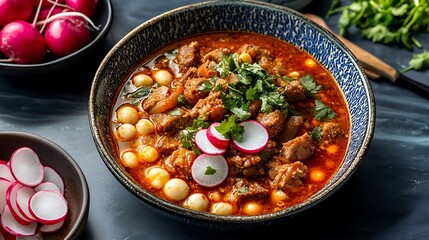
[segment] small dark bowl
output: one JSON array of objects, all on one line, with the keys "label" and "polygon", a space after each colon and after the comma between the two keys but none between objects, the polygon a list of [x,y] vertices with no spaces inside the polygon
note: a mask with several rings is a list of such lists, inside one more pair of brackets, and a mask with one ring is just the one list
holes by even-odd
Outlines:
[{"label": "small dark bowl", "polygon": [[65,240],[78,239],[86,225],[89,211],[89,203],[90,199],[89,190],[85,177],[79,166],[71,156],[63,149],[55,143],[40,136],[28,133],[20,132],[0,132],[0,160],[8,161],[14,151],[21,147],[29,147],[37,153],[43,165],[52,167],[60,174],[64,181],[65,187],[64,195],[68,203],[68,207],[69,211],[64,224],[58,231],[51,233],[43,233],[42,235],[45,240],[51,239],[56,240],[61,239]]},{"label": "small dark bowl", "polygon": [[[130,32],[113,47],[101,63],[94,78],[89,98],[89,113],[90,125],[94,141],[102,159],[115,178],[128,190],[143,202],[168,215],[187,222],[203,226],[226,229],[249,228],[282,222],[296,214],[314,207],[339,189],[352,175],[357,170],[367,151],[373,135],[375,116],[375,105],[372,89],[361,66],[350,50],[333,35],[293,9],[272,4],[253,1],[209,1],[179,8],[160,15],[142,24]],[[328,69],[337,81],[349,107],[351,119],[351,129],[349,135],[349,145],[343,162],[329,182],[318,192],[303,202],[296,205],[273,213],[251,216],[225,216],[195,211],[175,205],[155,196],[138,184],[127,172],[120,162],[115,142],[112,138],[111,119],[115,98],[122,86],[125,76],[145,57],[164,46],[183,38],[200,34],[221,31],[242,31],[263,34],[281,39],[298,47],[312,55]]]},{"label": "small dark bowl", "polygon": [[[34,64],[21,64],[0,62],[0,74],[2,75],[22,77],[28,76],[52,74],[72,67],[89,55],[107,34],[112,23],[113,17],[113,12],[110,0],[99,0],[97,9],[93,17],[91,18],[95,25],[101,28],[97,31],[93,31],[92,35],[92,39],[89,44],[75,52],[66,56],[59,58],[55,58],[48,54],[46,59],[42,63]],[[0,56],[4,57],[1,53],[0,51]]]}]

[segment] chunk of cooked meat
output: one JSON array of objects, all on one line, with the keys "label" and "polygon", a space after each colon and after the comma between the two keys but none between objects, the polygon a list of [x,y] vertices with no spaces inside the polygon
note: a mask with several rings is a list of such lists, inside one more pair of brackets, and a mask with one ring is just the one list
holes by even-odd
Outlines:
[{"label": "chunk of cooked meat", "polygon": [[164,86],[159,87],[154,89],[150,95],[142,102],[142,106],[143,110],[151,114],[155,114],[165,112],[177,106],[179,102],[178,103],[178,99],[179,95],[183,94],[184,90],[182,84],[175,84],[173,88],[171,88]]},{"label": "chunk of cooked meat", "polygon": [[322,126],[322,139],[323,141],[327,140],[328,141],[336,139],[344,136],[344,132],[342,128],[341,128],[339,124],[331,122],[324,122]]},{"label": "chunk of cooked meat", "polygon": [[189,117],[185,117],[186,111],[180,108],[176,108],[173,115],[171,112],[165,113],[154,114],[150,117],[155,126],[156,131],[160,133],[168,132],[173,134],[180,130],[184,129],[187,127],[192,125],[193,120]]},{"label": "chunk of cooked meat", "polygon": [[298,161],[304,160],[313,155],[315,148],[316,148],[314,144],[312,139],[308,133],[304,133],[304,134],[291,140],[290,140],[283,144],[282,150],[284,157],[288,160],[293,162]]},{"label": "chunk of cooked meat", "polygon": [[208,92],[200,90],[199,88],[206,80],[207,82],[207,78],[200,77],[198,78],[191,78],[187,80],[184,86],[184,96],[186,100],[186,102],[193,106],[201,99],[206,97],[208,94]]},{"label": "chunk of cooked meat", "polygon": [[305,90],[300,81],[298,80],[293,80],[289,82],[287,82],[286,89],[285,97],[287,101],[294,102],[300,101],[306,99]]},{"label": "chunk of cooked meat", "polygon": [[188,116],[194,119],[199,117],[201,116],[202,117],[204,121],[218,121],[222,120],[227,111],[220,97],[221,93],[218,91],[211,91],[209,95],[205,98],[199,100],[195,105],[184,117],[188,117]]},{"label": "chunk of cooked meat", "polygon": [[193,151],[185,149],[186,148],[180,148],[176,150],[166,159],[165,158],[164,165],[168,172],[176,174],[179,174],[186,178],[191,177],[191,169],[192,163],[196,157],[196,155]]},{"label": "chunk of cooked meat", "polygon": [[259,184],[259,183],[241,178],[229,178],[227,184],[231,186],[228,190],[225,195],[227,201],[240,204],[250,201],[254,200],[255,201],[267,199],[271,196],[269,190]]},{"label": "chunk of cooked meat", "polygon": [[228,173],[232,176],[247,177],[251,177],[260,176],[264,174],[265,174],[264,168],[262,160],[258,155],[254,155],[246,154],[239,152],[237,152],[237,154],[233,156],[229,157],[226,158],[228,164],[230,168]]},{"label": "chunk of cooked meat", "polygon": [[291,163],[284,163],[280,161],[277,161],[270,165],[269,175],[272,180],[271,187],[276,188],[292,188],[302,186],[308,174],[308,168],[302,162],[298,161]]},{"label": "chunk of cooked meat", "polygon": [[219,63],[223,58],[228,56],[231,54],[231,50],[227,48],[218,48],[210,52],[203,56],[202,61],[202,62],[213,61],[217,63]]},{"label": "chunk of cooked meat", "polygon": [[187,45],[184,45],[178,49],[178,52],[176,56],[173,60],[173,62],[174,62],[178,65],[179,71],[183,73],[187,71],[190,67],[195,66],[200,62],[199,47],[199,43],[196,41],[194,41]]},{"label": "chunk of cooked meat", "polygon": [[286,122],[282,130],[277,136],[276,138],[281,142],[283,143],[288,141],[294,138],[296,135],[299,129],[304,122],[304,118],[301,116],[291,116]]},{"label": "chunk of cooked meat", "polygon": [[160,153],[163,155],[169,155],[174,151],[180,146],[181,146],[181,142],[179,137],[176,133],[176,135],[170,135],[166,134],[168,135],[164,135],[160,138],[158,140],[155,145],[155,147],[158,151]]},{"label": "chunk of cooked meat", "polygon": [[284,113],[280,110],[276,110],[269,113],[261,113],[257,116],[256,120],[266,127],[270,137],[273,137],[277,135],[283,129],[285,118]]}]

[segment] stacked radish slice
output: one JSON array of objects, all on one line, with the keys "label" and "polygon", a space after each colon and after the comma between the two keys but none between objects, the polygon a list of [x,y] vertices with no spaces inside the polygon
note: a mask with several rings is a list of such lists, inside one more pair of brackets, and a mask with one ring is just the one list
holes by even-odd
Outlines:
[{"label": "stacked radish slice", "polygon": [[208,187],[213,187],[218,185],[226,179],[228,172],[228,165],[225,158],[221,155],[225,153],[229,146],[231,141],[234,147],[241,152],[249,154],[255,154],[261,151],[268,144],[269,136],[267,129],[259,122],[252,120],[240,122],[240,124],[244,129],[243,141],[239,141],[227,138],[222,134],[217,131],[216,127],[222,123],[214,123],[210,125],[208,129],[200,129],[195,135],[195,143],[197,147],[203,154],[199,155],[193,162],[191,170],[193,179],[200,185]]},{"label": "stacked radish slice", "polygon": [[0,162],[0,198],[1,224],[4,230],[8,233],[17,236],[31,236],[36,234],[40,229],[40,232],[52,232],[57,230],[62,227],[68,212],[68,207],[66,199],[64,197],[64,183],[60,175],[53,169],[47,166],[43,166],[39,159],[38,155],[31,148],[25,147],[21,147],[14,152],[11,157],[9,162]]}]

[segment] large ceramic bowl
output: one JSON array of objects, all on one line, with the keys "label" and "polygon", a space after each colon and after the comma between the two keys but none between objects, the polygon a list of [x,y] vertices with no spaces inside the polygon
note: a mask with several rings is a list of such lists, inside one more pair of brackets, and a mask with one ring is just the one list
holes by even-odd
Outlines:
[{"label": "large ceramic bowl", "polygon": [[[41,233],[42,238],[36,239],[68,239],[66,240],[78,239],[84,229],[85,229],[89,212],[89,205],[90,199],[89,190],[85,176],[77,163],[64,149],[52,141],[41,136],[30,133],[11,131],[0,132],[0,160],[8,162],[14,152],[20,148],[25,147],[31,148],[38,156],[42,165],[54,169],[60,175],[64,182],[64,196],[67,202],[68,208],[68,212],[64,223],[61,228],[53,232],[47,232]],[[12,235],[8,235],[2,227],[0,237],[3,234],[4,239],[12,239]],[[40,234],[38,230],[35,233]]]},{"label": "large ceramic bowl", "polygon": [[[103,60],[95,76],[90,94],[89,107],[89,117],[92,134],[97,148],[103,161],[116,179],[128,190],[142,201],[165,213],[186,221],[209,226],[237,227],[241,226],[248,227],[281,221],[295,214],[313,207],[325,199],[341,187],[352,175],[358,168],[364,158],[373,135],[375,114],[373,93],[370,85],[360,65],[351,52],[332,35],[299,13],[289,8],[253,1],[209,1],[176,9],[161,15],[143,23],[128,34],[115,45]],[[124,78],[136,65],[142,58],[165,45],[182,38],[209,32],[229,30],[254,32],[275,37],[287,41],[311,54],[331,72],[341,89],[349,107],[351,118],[351,128],[349,145],[343,162],[338,170],[329,182],[318,192],[307,200],[289,208],[269,214],[252,216],[223,216],[202,212],[191,211],[185,208],[174,205],[154,196],[136,183],[120,164],[111,130],[111,120],[113,105]]]},{"label": "large ceramic bowl", "polygon": [[[66,56],[58,58],[48,54],[43,62],[35,64],[18,64],[14,63],[0,62],[0,75],[16,76],[21,77],[33,76],[38,75],[43,76],[69,69],[86,58],[90,53],[94,51],[96,47],[107,34],[113,21],[113,9],[110,0],[100,0],[98,3],[97,9],[94,15],[91,19],[95,25],[99,27],[99,30],[92,32],[91,42],[82,48]],[[4,57],[1,53],[0,53],[0,57]]]}]

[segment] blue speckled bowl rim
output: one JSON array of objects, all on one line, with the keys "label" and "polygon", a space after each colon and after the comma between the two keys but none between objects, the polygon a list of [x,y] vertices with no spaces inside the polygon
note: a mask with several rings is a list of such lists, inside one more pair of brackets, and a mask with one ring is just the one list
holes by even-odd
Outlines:
[{"label": "blue speckled bowl rim", "polygon": [[[242,0],[244,1],[209,1],[190,5],[172,10],[149,20],[143,23],[129,33],[118,42],[105,57],[95,75],[90,94],[89,109],[90,127],[98,150],[105,164],[116,178],[132,193],[138,198],[160,210],[165,210],[169,214],[184,217],[191,222],[205,221],[209,222],[232,224],[244,224],[270,222],[290,216],[305,210],[317,204],[332,194],[349,179],[359,166],[367,151],[373,135],[375,118],[375,108],[373,92],[370,84],[361,66],[351,51],[329,32],[315,24],[300,13],[289,8],[262,2]],[[104,101],[115,97],[116,91],[101,92],[101,89],[107,90],[109,84],[115,84],[124,79],[112,79],[110,69],[114,68],[116,76],[125,76],[131,68],[135,67],[136,59],[121,59],[122,63],[114,62],[118,55],[123,54],[132,49],[127,49],[127,44],[132,45],[135,41],[154,46],[152,50],[157,50],[155,46],[162,47],[161,39],[151,39],[150,32],[156,30],[165,31],[162,26],[170,21],[175,24],[185,12],[192,14],[208,11],[230,9],[231,7],[255,10],[260,14],[277,15],[298,20],[296,23],[306,26],[311,26],[307,30],[316,35],[320,35],[327,45],[331,45],[336,52],[341,54],[341,61],[345,61],[353,69],[351,81],[356,81],[357,85],[352,88],[361,90],[360,102],[352,105],[365,108],[356,110],[363,115],[363,119],[358,123],[362,124],[357,126],[357,119],[352,118],[352,133],[357,129],[361,129],[359,136],[353,135],[354,139],[350,143],[346,159],[351,159],[347,163],[324,188],[306,201],[289,208],[273,213],[254,216],[223,216],[202,212],[194,211],[180,207],[158,198],[140,187],[126,172],[117,161],[116,153],[112,152],[112,139],[106,135],[111,130],[102,120],[100,114],[110,114],[111,109],[109,104]],[[329,61],[337,60],[328,58],[323,60],[315,56],[320,61],[331,71],[344,71],[333,68]],[[192,35],[195,27],[192,23],[186,30],[179,34]],[[294,44],[308,52],[308,46],[311,42],[305,41],[300,44]],[[356,100],[356,96],[349,93],[346,97],[349,104]],[[339,84],[342,89],[349,87],[345,82]],[[338,73],[349,81],[350,76],[346,74]],[[258,23],[269,27],[270,22]],[[142,31],[146,32],[144,36],[139,35]],[[212,15],[206,15],[204,17],[215,17]],[[102,109],[96,108],[106,104]],[[203,29],[204,33],[211,29]],[[217,30],[231,30],[227,28]],[[196,22],[203,19],[195,19]],[[178,39],[171,39],[166,42]],[[144,53],[140,58],[145,57]]]}]

